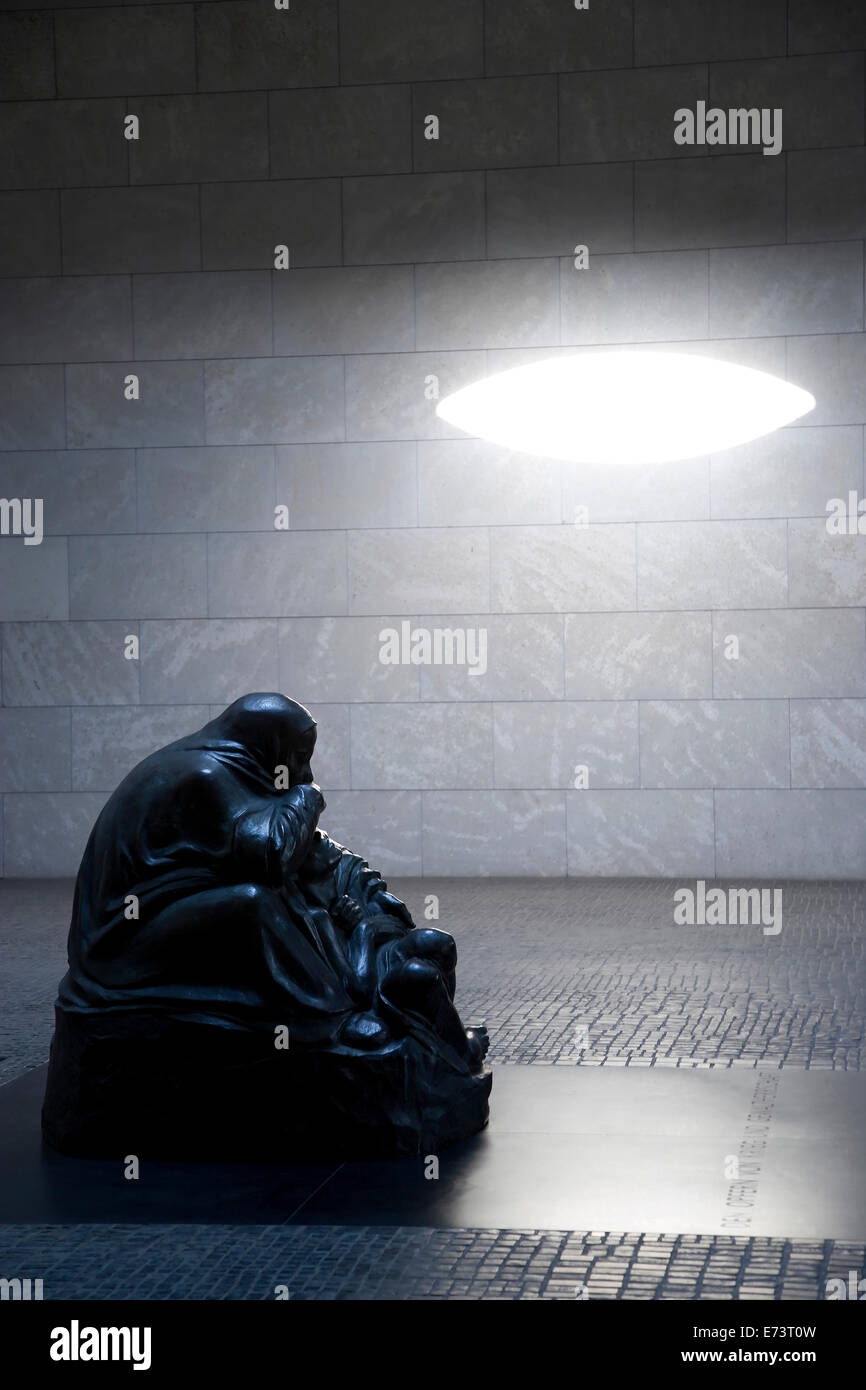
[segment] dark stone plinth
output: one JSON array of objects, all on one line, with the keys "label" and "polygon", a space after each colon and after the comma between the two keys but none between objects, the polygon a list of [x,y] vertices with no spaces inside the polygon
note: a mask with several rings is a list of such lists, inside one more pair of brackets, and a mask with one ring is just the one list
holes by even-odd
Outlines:
[{"label": "dark stone plinth", "polygon": [[428,1154],[485,1127],[493,1073],[487,1068],[475,1074],[458,1070],[410,1036],[384,1050],[368,1054],[347,1048],[277,1050],[269,1034],[183,1021],[156,1013],[136,1012],[77,1015],[58,1008],[43,1110],[43,1134],[48,1143],[62,1152],[91,1157],[139,1157],[206,1160],[317,1160]]}]

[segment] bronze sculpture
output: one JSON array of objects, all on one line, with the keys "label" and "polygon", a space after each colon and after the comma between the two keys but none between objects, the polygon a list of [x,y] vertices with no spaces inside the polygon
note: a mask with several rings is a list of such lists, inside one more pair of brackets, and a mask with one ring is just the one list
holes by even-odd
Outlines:
[{"label": "bronze sculpture", "polygon": [[311,774],[317,727],[308,710],[278,693],[243,696],[204,728],[143,759],[120,784],[94,825],[79,871],[69,937],[69,970],[60,985],[43,1117],[43,1134],[53,1146],[69,1152],[187,1157],[342,1157],[425,1152],[484,1127],[491,1081],[485,1028],[464,1029],[454,1005],[456,950],[452,936],[432,927],[416,927],[406,907],[367,863],[317,829],[325,801]]}]

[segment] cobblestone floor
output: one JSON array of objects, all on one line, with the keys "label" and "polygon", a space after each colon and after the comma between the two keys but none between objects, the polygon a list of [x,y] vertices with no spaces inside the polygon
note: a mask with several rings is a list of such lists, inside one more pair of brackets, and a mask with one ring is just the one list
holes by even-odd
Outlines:
[{"label": "cobblestone floor", "polygon": [[[765,935],[760,925],[686,927],[673,923],[673,882],[653,880],[443,880],[403,881],[398,888],[422,921],[425,895],[439,896],[439,925],[456,936],[459,950],[458,1006],[466,1019],[485,1018],[490,1029],[492,1060],[525,1064],[566,1062],[587,1065],[784,1065],[860,1070],[862,1060],[866,995],[866,883],[782,883],[782,927],[777,936]],[[582,1024],[586,1029],[586,1049],[575,1057],[575,1035]]]},{"label": "cobblestone floor", "polygon": [[[866,986],[866,882],[782,883],[783,926],[777,936],[765,935],[760,926],[688,927],[673,923],[673,882],[653,880],[421,880],[392,881],[421,923],[427,896],[438,898],[439,926],[455,935],[459,948],[458,1005],[466,1021],[485,1019],[491,1032],[491,1060],[522,1064],[711,1066],[781,1065],[861,1070]],[[44,1062],[53,1023],[52,1004],[64,963],[72,882],[0,882],[0,1083]],[[575,1055],[579,1027],[586,1027],[585,1050]]]},{"label": "cobblestone floor", "polygon": [[196,1227],[111,1225],[100,1227],[0,1227],[3,1268],[22,1277],[44,1277],[44,1299],[140,1299],[176,1297],[179,1284],[186,1299],[268,1300],[281,1285],[294,1300],[595,1300],[823,1300],[829,1278],[864,1277],[864,1245],[715,1236],[651,1235],[632,1233],[368,1227]]},{"label": "cobblestone floor", "polygon": [[[743,1066],[861,1069],[865,993],[866,883],[784,883],[784,889],[781,933],[766,936],[760,927],[683,927],[673,924],[673,883],[643,880],[422,880],[392,882],[421,922],[428,895],[438,897],[438,925],[456,935],[460,957],[458,1005],[466,1021],[486,1020],[492,1036],[491,1061],[534,1065]],[[863,1245],[718,1236],[382,1227],[71,1226],[0,1227],[0,1275],[44,1278],[46,1298],[172,1298],[267,1299],[283,1283],[295,1299],[576,1299],[763,1299],[823,1299],[827,1278],[865,1277]],[[71,883],[0,883],[0,1082],[46,1061],[56,984],[63,971]]]}]

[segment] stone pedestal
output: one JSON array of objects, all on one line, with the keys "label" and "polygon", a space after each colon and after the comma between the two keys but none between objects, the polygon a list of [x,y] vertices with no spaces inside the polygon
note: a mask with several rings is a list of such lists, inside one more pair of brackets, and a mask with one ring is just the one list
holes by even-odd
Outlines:
[{"label": "stone pedestal", "polygon": [[426,1049],[411,1036],[376,1054],[336,1047],[325,1051],[275,1048],[272,1034],[184,1021],[158,1013],[111,1011],[81,1015],[58,1008],[42,1117],[44,1139],[55,1149],[83,1156],[123,1158],[128,1155],[171,1160],[336,1160],[436,1153],[444,1146],[486,1126],[492,1077],[489,1067],[474,1075]]}]

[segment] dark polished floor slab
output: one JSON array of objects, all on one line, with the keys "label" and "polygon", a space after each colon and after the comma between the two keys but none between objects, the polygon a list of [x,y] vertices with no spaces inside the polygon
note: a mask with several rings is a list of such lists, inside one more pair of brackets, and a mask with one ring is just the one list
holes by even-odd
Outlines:
[{"label": "dark polished floor slab", "polygon": [[127,1181],[117,1163],[65,1158],[41,1146],[39,1116],[45,1069],[37,1069],[0,1089],[0,1222],[112,1222],[281,1223],[691,1232],[857,1241],[866,1237],[866,1082],[860,1074],[841,1072],[679,1070],[500,1066],[495,1072],[491,1126],[484,1134],[438,1154],[438,1178],[424,1160],[318,1165],[144,1164],[138,1181]]},{"label": "dark polished floor slab", "polygon": [[866,1083],[855,1073],[769,1071],[708,1071],[500,1067],[495,1076],[491,1128],[473,1145],[441,1154],[439,1181],[425,1179],[422,1165],[346,1165],[304,1205],[300,1220],[340,1223],[394,1221],[403,1224],[553,1229],[636,1230],[823,1239],[866,1240]]},{"label": "dark polished floor slab", "polygon": [[142,1163],[138,1180],[125,1179],[121,1163],[68,1157],[54,1152],[41,1141],[40,1114],[47,1068],[37,1068],[0,1089],[0,1222],[56,1223],[77,1222],[159,1222],[166,1221],[260,1223],[285,1220],[335,1172],[337,1165],[302,1165]]}]

